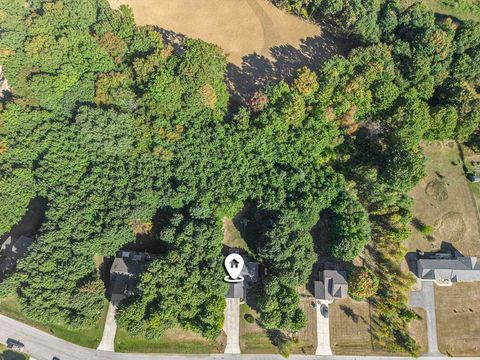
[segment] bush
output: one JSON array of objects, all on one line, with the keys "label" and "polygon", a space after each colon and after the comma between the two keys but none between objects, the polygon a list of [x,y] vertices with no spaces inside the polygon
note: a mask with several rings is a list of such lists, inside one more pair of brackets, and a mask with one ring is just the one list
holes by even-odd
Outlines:
[{"label": "bush", "polygon": [[420,227],[420,231],[426,236],[428,236],[432,234],[433,233],[433,229],[432,227],[425,224],[422,224]]},{"label": "bush", "polygon": [[379,281],[375,274],[369,269],[365,267],[357,267],[351,272],[348,280],[349,286],[348,290],[350,297],[358,301],[368,298],[372,296],[376,293],[378,289]]},{"label": "bush", "polygon": [[244,318],[247,323],[254,323],[255,319],[254,316],[248,313],[244,315]]}]

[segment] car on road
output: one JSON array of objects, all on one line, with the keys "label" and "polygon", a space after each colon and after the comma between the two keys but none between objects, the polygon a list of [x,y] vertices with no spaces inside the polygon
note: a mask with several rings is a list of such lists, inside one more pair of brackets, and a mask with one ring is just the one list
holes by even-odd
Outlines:
[{"label": "car on road", "polygon": [[24,350],[24,344],[17,340],[12,339],[8,338],[10,339],[7,339],[7,348],[19,352],[23,352]]},{"label": "car on road", "polygon": [[328,318],[329,314],[329,310],[327,305],[323,304],[322,304],[320,308],[320,311],[322,315],[326,318]]}]

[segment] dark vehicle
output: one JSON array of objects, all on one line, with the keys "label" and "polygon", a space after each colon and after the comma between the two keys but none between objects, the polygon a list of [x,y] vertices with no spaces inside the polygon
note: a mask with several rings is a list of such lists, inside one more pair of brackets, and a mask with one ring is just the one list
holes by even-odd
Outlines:
[{"label": "dark vehicle", "polygon": [[57,357],[55,356],[51,359],[54,360],[61,360]]},{"label": "dark vehicle", "polygon": [[328,306],[324,304],[322,304],[320,310],[321,314],[326,318],[328,318],[329,313]]},{"label": "dark vehicle", "polygon": [[11,349],[15,351],[22,352],[24,351],[24,344],[17,340],[12,339],[8,338],[10,339],[7,339],[7,348]]}]

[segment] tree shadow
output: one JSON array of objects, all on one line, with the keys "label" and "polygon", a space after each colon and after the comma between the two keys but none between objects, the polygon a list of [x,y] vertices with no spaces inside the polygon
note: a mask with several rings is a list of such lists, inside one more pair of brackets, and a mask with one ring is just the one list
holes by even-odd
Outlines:
[{"label": "tree shadow", "polygon": [[245,103],[257,92],[262,90],[270,84],[283,80],[289,83],[294,79],[298,70],[305,66],[314,71],[318,71],[322,64],[335,54],[346,55],[351,48],[345,44],[338,41],[331,33],[325,33],[321,35],[302,39],[300,44],[297,48],[291,45],[281,45],[270,48],[271,57],[267,57],[256,53],[250,54],[243,57],[241,66],[229,63],[227,67],[226,79],[229,90],[234,98],[238,101]]},{"label": "tree shadow", "polygon": [[[227,63],[227,69],[225,80],[233,101],[238,104],[247,102],[258,91],[262,90],[270,84],[283,80],[291,82],[300,68],[306,66],[316,72],[324,62],[334,55],[346,55],[354,45],[347,41],[338,39],[333,33],[322,29],[322,34],[302,39],[298,46],[293,46],[289,44],[274,46],[269,49],[270,56],[266,56],[256,53],[245,55],[240,66],[231,63]],[[185,49],[185,41],[187,37],[183,34],[157,26],[154,29],[162,35],[164,42],[170,44],[177,53],[181,54]]]},{"label": "tree shadow", "polygon": [[365,318],[364,317],[360,315],[355,313],[352,308],[349,307],[345,305],[340,305],[340,309],[347,315],[347,317],[351,318],[354,323],[358,323],[360,319],[361,321],[367,325],[369,325]]},{"label": "tree shadow", "polygon": [[26,356],[20,353],[10,350],[6,350],[2,352],[4,353],[0,353],[0,360],[25,360],[26,358]]}]

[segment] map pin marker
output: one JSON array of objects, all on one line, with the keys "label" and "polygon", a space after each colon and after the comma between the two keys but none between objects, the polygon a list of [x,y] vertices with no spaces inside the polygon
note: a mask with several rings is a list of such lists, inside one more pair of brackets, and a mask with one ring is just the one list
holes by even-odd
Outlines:
[{"label": "map pin marker", "polygon": [[240,274],[242,270],[244,265],[244,261],[242,257],[239,254],[233,253],[227,256],[224,261],[225,267],[229,276],[225,277],[225,281],[230,282],[238,282],[243,281],[243,277]]}]

